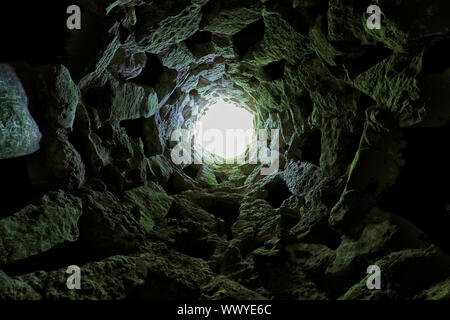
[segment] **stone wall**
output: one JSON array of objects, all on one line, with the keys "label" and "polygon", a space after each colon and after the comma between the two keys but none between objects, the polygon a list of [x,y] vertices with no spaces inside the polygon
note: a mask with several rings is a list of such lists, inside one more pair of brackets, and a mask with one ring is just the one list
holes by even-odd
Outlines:
[{"label": "stone wall", "polygon": [[[447,139],[449,135],[450,49],[450,8],[447,0],[422,1],[314,0],[233,0],[121,1],[81,0],[82,29],[70,32],[58,61],[36,63],[35,59],[7,59],[0,66],[0,162],[2,193],[0,216],[0,299],[117,299],[134,298],[259,299],[449,299],[450,259],[448,170]],[[176,128],[190,128],[197,119],[196,112],[220,98],[255,113],[257,129],[281,129],[280,171],[270,176],[260,176],[261,165],[221,166],[193,165],[176,167],[170,159],[170,135]],[[77,264],[83,269],[82,290],[66,289],[66,267]],[[381,30],[366,29],[366,8],[377,3],[384,13]],[[372,264],[382,268],[382,290],[367,290],[367,269]]]}]

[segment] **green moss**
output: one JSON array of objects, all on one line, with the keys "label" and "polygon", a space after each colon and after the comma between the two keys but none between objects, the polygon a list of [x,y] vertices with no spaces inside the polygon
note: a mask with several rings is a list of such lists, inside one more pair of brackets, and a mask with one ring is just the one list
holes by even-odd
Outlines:
[{"label": "green moss", "polygon": [[28,99],[19,79],[15,74],[14,70],[8,65],[4,64],[0,64],[0,159],[17,157],[32,153],[39,149],[39,142],[42,136],[36,123],[28,111]]},{"label": "green moss", "polygon": [[132,190],[126,191],[124,197],[126,207],[127,205],[132,210],[139,210],[137,212],[139,223],[143,226],[145,230],[149,231],[153,229],[155,224],[155,220],[163,218],[168,212],[172,202],[172,198],[166,194],[166,192],[159,186],[151,182],[147,186],[143,186]]}]

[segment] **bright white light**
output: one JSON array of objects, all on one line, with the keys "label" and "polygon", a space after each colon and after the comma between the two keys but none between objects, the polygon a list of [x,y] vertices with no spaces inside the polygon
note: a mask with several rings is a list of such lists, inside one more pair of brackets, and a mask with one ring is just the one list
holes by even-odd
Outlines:
[{"label": "bright white light", "polygon": [[245,152],[249,144],[252,143],[252,135],[254,131],[253,126],[253,114],[244,109],[235,106],[220,99],[218,102],[209,106],[205,113],[199,120],[196,127],[196,142],[212,154],[217,155],[225,159],[232,159],[236,157],[242,156]]}]

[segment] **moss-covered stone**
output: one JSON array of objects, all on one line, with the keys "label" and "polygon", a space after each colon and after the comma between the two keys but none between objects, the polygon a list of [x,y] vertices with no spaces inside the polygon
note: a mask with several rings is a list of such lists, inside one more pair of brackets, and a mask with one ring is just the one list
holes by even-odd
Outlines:
[{"label": "moss-covered stone", "polygon": [[[1,189],[13,187],[6,195],[0,215],[0,274],[0,299],[426,299],[448,299],[449,275],[448,192],[438,184],[448,182],[448,156],[443,152],[449,131],[449,6],[446,0],[425,1],[351,0],[253,0],[95,1],[81,0],[83,29],[71,31],[67,44],[57,55],[44,47],[46,62],[33,49],[23,63],[0,64],[0,158],[24,157],[0,161]],[[207,106],[220,99],[253,112],[255,129],[279,129],[279,169],[274,175],[262,176],[262,164],[223,165],[195,164],[174,165],[170,154],[176,142],[170,139],[175,129],[192,130]],[[67,290],[67,261],[81,266],[81,290]],[[382,9],[381,29],[367,29],[367,6],[376,4]],[[366,285],[368,265],[380,266],[382,290],[369,290]],[[30,112],[44,135],[38,153],[39,131],[26,109],[28,96]],[[1,49],[8,56],[10,47],[6,44]],[[194,159],[199,160],[200,150],[194,150]],[[17,200],[8,198],[20,189]]]},{"label": "moss-covered stone", "polygon": [[125,205],[129,207],[133,212],[145,230],[149,231],[153,229],[155,222],[155,220],[164,218],[168,212],[172,202],[172,198],[166,194],[166,192],[159,186],[151,182],[150,181],[149,185],[130,190],[125,192],[124,197]]},{"label": "moss-covered stone", "polygon": [[36,123],[30,114],[28,108],[28,98],[19,79],[12,68],[6,64],[0,64],[0,155],[0,159],[17,157],[32,153],[39,149],[39,142],[42,136]]},{"label": "moss-covered stone", "polygon": [[33,109],[35,113],[39,114],[39,119],[43,120],[41,125],[47,131],[50,129],[63,128],[67,129],[72,128],[75,117],[76,109],[79,101],[78,88],[72,79],[68,69],[63,65],[50,65],[35,69],[37,74],[35,87],[37,98],[37,104]]},{"label": "moss-covered stone", "polygon": [[0,220],[0,229],[1,233],[0,244],[0,266],[24,259],[47,251],[58,245],[76,240],[79,236],[79,232],[77,224],[78,220],[82,213],[82,204],[80,199],[60,191],[55,192],[50,192],[37,201],[26,206],[15,214]]},{"label": "moss-covered stone", "polygon": [[[160,243],[154,243],[144,249],[142,253],[131,256],[113,256],[101,261],[89,263],[81,267],[83,280],[81,290],[68,290],[66,286],[67,274],[65,268],[48,272],[41,271],[17,277],[7,279],[6,283],[2,282],[0,286],[3,299],[26,298],[30,299],[75,300],[85,299],[96,300],[124,299],[128,297],[143,299],[169,299],[177,297],[196,298],[200,296],[200,288],[212,279],[212,273],[204,261],[177,253]],[[165,290],[161,291],[161,286],[165,283],[170,283]]]},{"label": "moss-covered stone", "polygon": [[[85,181],[85,167],[78,152],[72,144],[68,141],[66,137],[54,137],[48,136],[43,139],[41,149],[30,157],[27,163],[28,171],[32,184],[35,188],[44,189],[58,188],[78,189]],[[42,168],[42,163],[46,163],[48,167]]]}]

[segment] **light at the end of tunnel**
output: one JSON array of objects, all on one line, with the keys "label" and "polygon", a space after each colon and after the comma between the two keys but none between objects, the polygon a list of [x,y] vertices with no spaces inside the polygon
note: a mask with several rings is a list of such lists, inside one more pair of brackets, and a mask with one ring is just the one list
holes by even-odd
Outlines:
[{"label": "light at the end of tunnel", "polygon": [[199,120],[196,126],[196,139],[198,144],[211,153],[219,156],[225,159],[229,159],[240,156],[244,154],[249,144],[251,144],[254,132],[253,123],[253,114],[246,110],[224,101],[221,100],[209,106],[204,115]]}]

